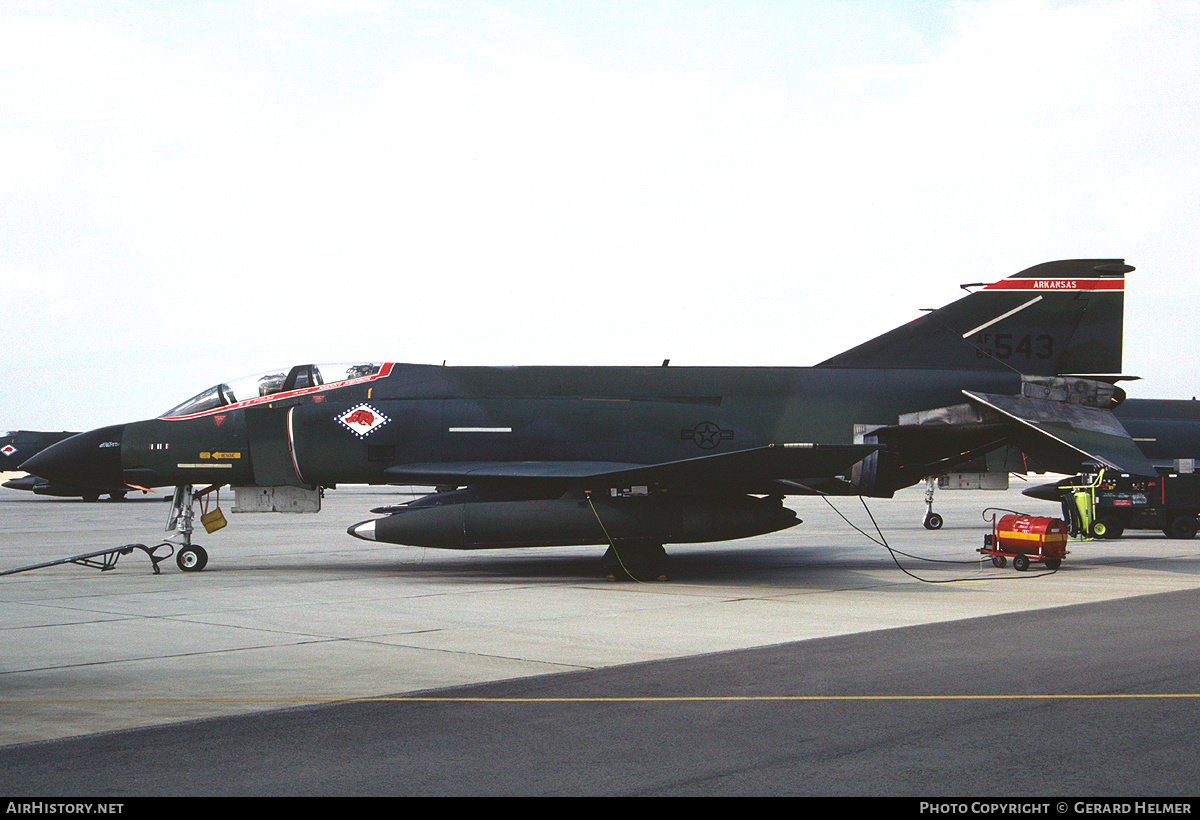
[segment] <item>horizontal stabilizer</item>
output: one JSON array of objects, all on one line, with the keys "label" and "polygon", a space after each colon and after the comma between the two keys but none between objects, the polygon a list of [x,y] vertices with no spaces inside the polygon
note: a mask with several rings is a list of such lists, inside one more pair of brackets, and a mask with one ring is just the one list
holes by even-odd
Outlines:
[{"label": "horizontal stabilizer", "polygon": [[670,483],[684,485],[755,485],[779,479],[801,479],[834,475],[845,470],[879,447],[873,444],[841,445],[786,445],[768,446],[651,465],[589,461],[465,462],[398,465],[384,471],[391,482],[427,485],[474,485],[497,481],[555,482],[570,486],[602,484]]},{"label": "horizontal stabilizer", "polygon": [[1000,395],[963,391],[966,396],[1039,434],[1068,447],[1105,466],[1135,475],[1155,475],[1156,471],[1111,411],[1104,409],[1055,401],[1007,395]]}]

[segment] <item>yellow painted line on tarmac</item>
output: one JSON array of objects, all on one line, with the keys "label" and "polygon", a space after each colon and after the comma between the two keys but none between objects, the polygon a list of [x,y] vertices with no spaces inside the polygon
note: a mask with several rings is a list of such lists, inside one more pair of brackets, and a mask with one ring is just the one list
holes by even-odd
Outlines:
[{"label": "yellow painted line on tarmac", "polygon": [[801,695],[727,696],[525,697],[410,696],[351,697],[226,698],[134,699],[82,699],[0,700],[0,707],[19,705],[65,705],[88,704],[131,705],[344,703],[401,702],[482,703],[675,703],[698,702],[837,702],[902,701],[1097,700],[1200,699],[1200,693],[1165,693],[1117,694],[1039,694],[883,695],[807,696]]}]

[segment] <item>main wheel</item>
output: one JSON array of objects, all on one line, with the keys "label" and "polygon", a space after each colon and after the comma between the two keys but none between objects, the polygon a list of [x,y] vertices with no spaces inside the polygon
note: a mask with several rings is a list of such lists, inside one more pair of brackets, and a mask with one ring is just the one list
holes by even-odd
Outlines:
[{"label": "main wheel", "polygon": [[1007,564],[1007,560],[1005,556],[1001,555],[994,555],[992,558],[993,565],[997,568],[1004,568]]},{"label": "main wheel", "polygon": [[930,512],[924,519],[924,527],[929,530],[937,530],[941,528],[943,524],[943,518],[937,513]]},{"label": "main wheel", "polygon": [[207,552],[201,547],[197,545],[189,545],[181,548],[178,552],[176,558],[177,565],[181,571],[188,572],[197,572],[203,570],[207,563],[208,557]]},{"label": "main wheel", "polygon": [[664,572],[667,556],[663,545],[653,541],[637,540],[626,540],[610,546],[601,561],[610,580],[621,580],[646,581],[665,580]]},{"label": "main wheel", "polygon": [[1045,566],[1049,569],[1053,571],[1058,569],[1061,565],[1061,559],[1047,559],[1045,562]]},{"label": "main wheel", "polygon": [[1030,563],[1028,557],[1022,554],[1014,555],[1013,562],[1014,569],[1018,571],[1026,571],[1029,567]]}]

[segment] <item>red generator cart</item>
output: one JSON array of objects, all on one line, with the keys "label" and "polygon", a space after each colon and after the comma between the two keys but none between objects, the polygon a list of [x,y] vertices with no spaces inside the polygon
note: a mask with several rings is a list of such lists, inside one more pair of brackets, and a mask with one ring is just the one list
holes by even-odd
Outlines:
[{"label": "red generator cart", "polygon": [[1032,562],[1041,562],[1050,570],[1057,570],[1068,553],[1066,546],[1068,534],[1066,523],[1060,519],[1040,517],[1017,514],[1007,514],[998,519],[992,515],[992,533],[985,536],[984,547],[978,552],[991,556],[994,566],[1001,568],[1007,565],[1007,558],[1012,558],[1014,568],[1019,571],[1026,571]]}]

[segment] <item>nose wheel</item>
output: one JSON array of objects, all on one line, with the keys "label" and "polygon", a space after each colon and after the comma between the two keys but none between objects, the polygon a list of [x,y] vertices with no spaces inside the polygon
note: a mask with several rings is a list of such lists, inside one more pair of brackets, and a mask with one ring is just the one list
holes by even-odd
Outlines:
[{"label": "nose wheel", "polygon": [[208,560],[208,555],[205,549],[198,545],[185,545],[176,552],[176,562],[179,569],[185,572],[198,572],[204,569]]}]

